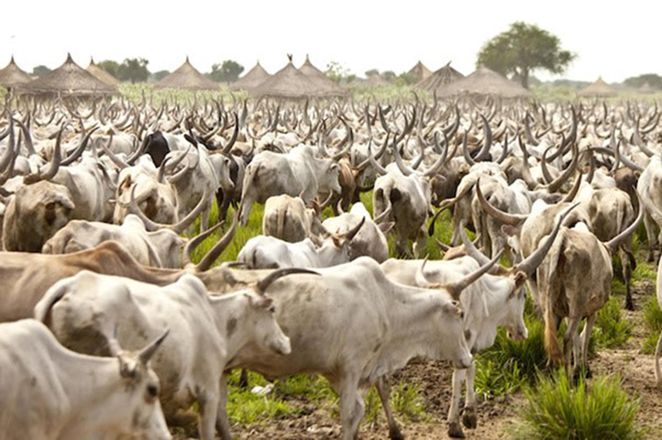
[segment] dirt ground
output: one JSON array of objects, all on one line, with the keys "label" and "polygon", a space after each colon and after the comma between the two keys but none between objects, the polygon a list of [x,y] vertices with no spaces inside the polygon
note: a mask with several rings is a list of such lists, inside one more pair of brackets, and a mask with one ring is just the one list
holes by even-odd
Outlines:
[{"label": "dirt ground", "polygon": [[[633,290],[637,309],[633,312],[624,311],[625,318],[633,324],[633,335],[623,348],[601,351],[590,361],[593,374],[619,374],[623,381],[623,387],[632,397],[641,400],[638,421],[645,430],[645,439],[662,439],[662,392],[655,388],[653,356],[641,354],[640,349],[647,335],[641,308],[647,297],[654,294],[653,283],[642,282]],[[444,362],[417,361],[411,363],[394,377],[394,382],[405,382],[418,384],[428,416],[424,422],[399,421],[406,439],[448,439],[445,417],[450,403],[452,369]],[[256,440],[278,439],[309,440],[338,439],[340,434],[340,422],[328,408],[319,409],[307,402],[301,401],[302,415],[249,426],[235,425],[232,429],[234,438]],[[464,429],[467,439],[493,440],[510,438],[511,429],[517,422],[517,410],[525,402],[521,393],[505,397],[479,401],[478,408],[479,424],[475,430]],[[365,440],[388,439],[388,427],[380,414],[380,420],[374,427],[363,422],[359,437]],[[175,436],[177,440],[187,439],[187,436]]]}]

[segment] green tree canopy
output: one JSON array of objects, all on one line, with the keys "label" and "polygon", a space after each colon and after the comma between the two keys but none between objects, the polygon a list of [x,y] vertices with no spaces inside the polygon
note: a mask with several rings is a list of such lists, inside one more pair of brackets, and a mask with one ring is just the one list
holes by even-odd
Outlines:
[{"label": "green tree canopy", "polygon": [[483,65],[504,75],[511,75],[517,78],[524,87],[528,89],[530,73],[538,69],[542,69],[557,74],[562,73],[576,56],[572,52],[561,49],[558,37],[536,26],[522,22],[514,22],[508,30],[494,37],[483,46],[478,54],[477,65]]},{"label": "green tree canopy", "polygon": [[368,70],[364,73],[366,77],[377,76],[379,75],[379,70],[374,68],[369,70]]},{"label": "green tree canopy", "polygon": [[147,68],[148,60],[141,58],[126,58],[119,67],[117,77],[122,81],[130,81],[131,83],[144,82],[148,79],[150,73]]},{"label": "green tree canopy", "polygon": [[226,60],[219,64],[214,64],[212,67],[212,71],[208,75],[209,78],[215,81],[220,82],[232,82],[237,80],[240,74],[244,71],[244,67],[237,62],[233,60]]},{"label": "green tree canopy", "polygon": [[35,67],[34,66],[32,74],[35,76],[39,77],[52,71],[51,70],[51,69],[44,65],[39,65]]},{"label": "green tree canopy", "polygon": [[162,79],[171,73],[167,70],[159,70],[161,71],[154,72],[151,76],[154,81],[158,81]]},{"label": "green tree canopy", "polygon": [[648,74],[644,74],[633,77],[627,78],[624,82],[627,86],[637,88],[643,87],[645,85],[655,89],[662,89],[662,76],[654,73],[650,73]]},{"label": "green tree canopy", "polygon": [[111,60],[105,60],[100,62],[99,63],[98,61],[97,66],[116,78],[120,78],[119,77],[120,64],[118,62]]}]

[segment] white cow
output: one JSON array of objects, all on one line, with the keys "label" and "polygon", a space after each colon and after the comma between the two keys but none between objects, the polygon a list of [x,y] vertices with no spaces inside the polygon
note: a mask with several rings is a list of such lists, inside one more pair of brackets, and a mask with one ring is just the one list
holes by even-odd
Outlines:
[{"label": "white cow", "polygon": [[253,287],[223,296],[211,297],[200,280],[192,275],[186,274],[173,284],[161,287],[126,278],[104,275],[83,271],[72,277],[63,279],[54,284],[35,307],[35,318],[47,323],[59,340],[66,346],[81,352],[95,353],[100,349],[99,338],[110,333],[115,326],[119,326],[119,341],[129,349],[138,346],[165,326],[171,329],[173,335],[164,344],[162,351],[154,360],[154,368],[162,381],[162,401],[166,414],[173,414],[179,409],[188,409],[195,399],[200,405],[199,435],[205,440],[213,440],[216,425],[225,439],[230,438],[229,425],[225,416],[225,391],[222,377],[225,369],[241,354],[250,360],[253,351],[272,352],[278,356],[290,353],[290,343],[275,320],[272,302],[264,293],[271,283],[279,277],[301,270],[289,269],[272,273]]},{"label": "white cow", "polygon": [[[0,325],[0,429],[1,437],[8,440],[31,439],[47,440],[76,439],[101,440],[127,438],[141,438],[155,440],[170,439],[159,401],[159,379],[147,364],[163,340],[166,333],[137,353],[123,352],[115,341],[109,339],[108,343],[115,358],[101,358],[75,353],[61,346],[46,326],[35,320],[28,319]],[[105,346],[107,341],[99,341]]]},{"label": "white cow", "polygon": [[268,198],[265,204],[262,225],[262,231],[264,235],[274,237],[292,243],[298,242],[303,240],[309,238],[317,245],[321,244],[324,236],[328,235],[322,225],[314,208],[307,208],[301,197],[292,197],[286,194],[281,195],[273,196]]},{"label": "white cow", "polygon": [[264,151],[257,154],[246,169],[243,184],[241,219],[243,226],[247,223],[251,208],[254,202],[263,203],[271,196],[285,194],[292,196],[301,196],[305,203],[309,202],[320,193],[341,193],[341,188],[338,180],[339,166],[334,160],[316,157],[316,148],[302,144],[283,154]]},{"label": "white cow", "polygon": [[249,268],[254,269],[282,268],[287,267],[329,267],[350,261],[350,247],[352,241],[365,222],[365,217],[355,227],[343,234],[334,234],[324,239],[319,247],[315,245],[311,239],[306,239],[293,244],[271,236],[259,235],[248,240],[237,256],[237,260]]}]

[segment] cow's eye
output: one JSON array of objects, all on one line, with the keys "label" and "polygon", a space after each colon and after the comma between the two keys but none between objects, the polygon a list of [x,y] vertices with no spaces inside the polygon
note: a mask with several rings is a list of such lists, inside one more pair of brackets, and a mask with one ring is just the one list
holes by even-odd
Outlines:
[{"label": "cow's eye", "polygon": [[147,394],[149,398],[154,399],[158,396],[159,390],[158,386],[154,384],[149,384],[147,387]]}]

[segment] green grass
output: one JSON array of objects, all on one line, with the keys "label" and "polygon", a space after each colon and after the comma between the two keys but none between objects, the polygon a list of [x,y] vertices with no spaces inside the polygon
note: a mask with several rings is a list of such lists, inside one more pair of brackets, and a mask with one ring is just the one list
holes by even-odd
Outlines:
[{"label": "green grass", "polygon": [[631,399],[621,387],[620,380],[614,377],[599,377],[594,379],[589,386],[583,380],[576,386],[570,383],[565,373],[559,372],[551,378],[541,377],[536,388],[525,391],[527,401],[520,413],[520,423],[515,429],[514,437],[519,439],[534,440],[562,439],[573,440],[599,440],[612,439],[624,440],[641,438],[643,434],[635,425],[635,418],[639,408],[638,399]]},{"label": "green grass", "polygon": [[653,354],[655,351],[657,341],[662,330],[662,311],[657,303],[657,298],[654,296],[650,296],[643,306],[643,313],[645,326],[649,333],[645,340],[641,351],[646,354]]},{"label": "green grass", "polygon": [[618,298],[612,297],[608,301],[599,312],[591,337],[597,347],[609,349],[623,347],[632,334],[632,325],[622,317],[622,307],[621,302]]}]

